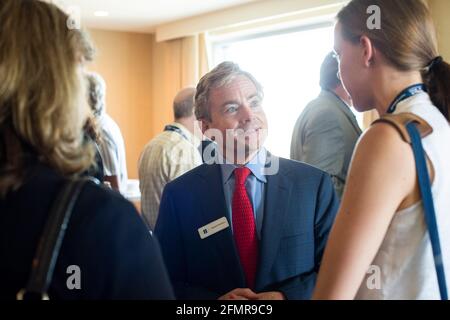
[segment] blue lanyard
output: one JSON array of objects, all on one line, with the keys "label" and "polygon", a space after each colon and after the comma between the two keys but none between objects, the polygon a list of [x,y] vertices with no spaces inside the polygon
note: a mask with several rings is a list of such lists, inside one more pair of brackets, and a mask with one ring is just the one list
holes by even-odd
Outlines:
[{"label": "blue lanyard", "polygon": [[189,141],[189,139],[181,129],[172,125],[167,125],[166,127],[165,125],[164,131],[170,131],[175,132],[179,134],[185,139]]},{"label": "blue lanyard", "polygon": [[424,211],[425,220],[428,230],[431,243],[437,277],[441,298],[441,300],[448,300],[448,295],[445,274],[445,269],[443,264],[441,247],[440,242],[435,210],[431,188],[430,179],[428,173],[425,156],[420,134],[414,122],[410,122],[405,126],[411,138],[411,144],[415,159],[417,175],[421,194]]},{"label": "blue lanyard", "polygon": [[390,105],[387,111],[388,115],[389,114],[393,113],[396,109],[397,105],[402,101],[415,95],[422,92],[427,92],[426,88],[424,84],[415,84],[403,90],[394,100]]}]

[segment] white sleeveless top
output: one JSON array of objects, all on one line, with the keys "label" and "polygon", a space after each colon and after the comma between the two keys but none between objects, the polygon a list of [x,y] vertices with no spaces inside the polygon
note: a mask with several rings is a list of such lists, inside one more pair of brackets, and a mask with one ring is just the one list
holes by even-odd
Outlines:
[{"label": "white sleeveless top", "polygon": [[[357,294],[356,299],[392,299],[396,300],[409,299],[440,299],[439,290],[430,240],[425,221],[422,203],[420,202],[396,213],[391,222],[381,246],[365,278]],[[439,235],[447,284],[447,287],[450,291],[450,126],[446,119],[432,103],[427,93],[420,93],[403,101],[398,104],[395,114],[406,112],[414,113],[428,122],[433,129],[433,133],[422,139],[423,146],[434,168],[435,175],[432,189]]]}]

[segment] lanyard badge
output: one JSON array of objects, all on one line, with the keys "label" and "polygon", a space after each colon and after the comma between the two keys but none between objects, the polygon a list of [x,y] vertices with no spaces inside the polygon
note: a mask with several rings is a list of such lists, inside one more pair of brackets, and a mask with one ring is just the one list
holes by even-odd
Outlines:
[{"label": "lanyard badge", "polygon": [[404,100],[422,92],[427,92],[426,88],[424,84],[415,84],[403,90],[394,100],[389,107],[387,111],[388,114],[392,114],[396,109],[397,105]]},{"label": "lanyard badge", "polygon": [[182,136],[184,139],[189,141],[189,139],[180,128],[170,125],[167,125],[166,127],[165,125],[164,131],[170,131],[175,132]]}]

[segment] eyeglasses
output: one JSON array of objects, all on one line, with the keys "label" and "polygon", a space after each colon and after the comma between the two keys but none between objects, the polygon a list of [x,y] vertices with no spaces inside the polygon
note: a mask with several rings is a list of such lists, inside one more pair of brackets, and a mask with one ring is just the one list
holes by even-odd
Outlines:
[{"label": "eyeglasses", "polygon": [[338,63],[340,60],[339,56],[337,52],[333,50],[332,54],[333,58],[337,60]]}]

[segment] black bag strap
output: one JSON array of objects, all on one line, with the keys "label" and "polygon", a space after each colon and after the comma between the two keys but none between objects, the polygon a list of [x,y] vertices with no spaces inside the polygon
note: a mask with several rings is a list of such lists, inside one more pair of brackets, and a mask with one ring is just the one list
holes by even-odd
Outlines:
[{"label": "black bag strap", "polygon": [[41,236],[35,256],[33,260],[31,274],[27,286],[17,293],[17,300],[49,300],[47,292],[52,280],[55,266],[59,255],[60,250],[72,213],[74,206],[85,183],[91,179],[84,178],[82,179],[72,179],[66,182],[52,205],[48,218]]}]

